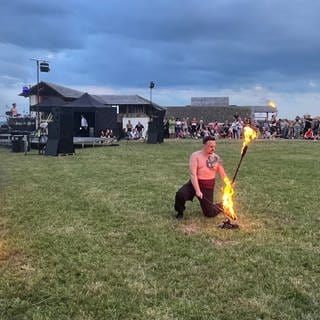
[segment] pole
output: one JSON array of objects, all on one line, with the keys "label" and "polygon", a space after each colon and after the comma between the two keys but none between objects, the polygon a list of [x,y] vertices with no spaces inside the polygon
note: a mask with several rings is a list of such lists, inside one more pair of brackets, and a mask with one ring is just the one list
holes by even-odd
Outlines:
[{"label": "pole", "polygon": [[236,169],[234,176],[232,180],[232,183],[230,184],[233,184],[235,180],[241,164],[244,157],[247,151],[248,147],[247,145],[246,145],[243,150],[241,156],[241,158]]},{"label": "pole", "polygon": [[37,118],[36,116],[37,120],[36,129],[38,129],[40,125],[40,119],[39,104],[40,100],[39,95],[39,61],[40,60],[36,59],[37,67]]},{"label": "pole", "polygon": [[150,89],[150,102],[152,106],[152,89],[154,88],[155,84],[153,81],[150,81],[149,87]]}]

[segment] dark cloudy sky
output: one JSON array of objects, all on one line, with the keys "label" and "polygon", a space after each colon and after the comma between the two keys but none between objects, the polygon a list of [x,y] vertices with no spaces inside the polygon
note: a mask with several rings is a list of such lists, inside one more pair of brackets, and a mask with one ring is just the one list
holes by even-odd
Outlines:
[{"label": "dark cloudy sky", "polygon": [[310,0],[180,0],[97,0],[93,1],[81,0],[10,0],[0,2],[1,25],[0,36],[0,115],[15,101],[20,109],[27,110],[28,101],[16,95],[22,90],[22,86],[36,83],[36,63],[29,58],[44,59],[50,61],[51,73],[40,73],[40,79],[91,93],[138,94],[149,99],[148,85],[151,79],[157,84],[153,92],[153,101],[163,106],[189,104],[191,96],[228,96],[232,105],[266,105],[270,99],[278,106],[279,116],[291,118],[303,114],[320,115],[320,40],[320,1]]}]

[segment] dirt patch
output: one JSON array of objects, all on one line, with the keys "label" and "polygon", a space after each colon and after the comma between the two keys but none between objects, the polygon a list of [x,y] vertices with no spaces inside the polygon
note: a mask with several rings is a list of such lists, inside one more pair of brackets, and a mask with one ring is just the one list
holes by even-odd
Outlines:
[{"label": "dirt patch", "polygon": [[216,247],[220,247],[233,246],[239,244],[239,241],[234,241],[218,239],[211,239],[211,243]]},{"label": "dirt patch", "polygon": [[195,235],[200,233],[200,229],[199,226],[194,223],[193,223],[186,225],[182,225],[181,228],[182,232],[189,235]]},{"label": "dirt patch", "polygon": [[25,276],[27,274],[34,272],[35,270],[24,254],[21,251],[12,249],[7,245],[5,241],[0,241],[0,266],[5,265],[16,274]]},{"label": "dirt patch", "polygon": [[0,264],[3,261],[8,260],[10,255],[9,252],[8,246],[7,245],[5,241],[4,240],[0,240]]}]

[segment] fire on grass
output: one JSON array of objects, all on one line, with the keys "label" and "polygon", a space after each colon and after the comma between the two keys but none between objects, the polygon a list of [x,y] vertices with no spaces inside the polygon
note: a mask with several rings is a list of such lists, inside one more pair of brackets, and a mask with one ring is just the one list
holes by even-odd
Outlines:
[{"label": "fire on grass", "polygon": [[222,228],[238,228],[238,225],[230,223],[230,219],[237,220],[237,216],[234,207],[233,197],[234,193],[234,183],[239,169],[242,161],[247,151],[248,146],[250,142],[257,138],[257,132],[249,126],[244,126],[244,139],[241,151],[241,157],[234,176],[231,182],[227,177],[224,180],[225,185],[223,189],[223,193],[222,198],[224,214],[226,215],[226,218],[220,226]]}]

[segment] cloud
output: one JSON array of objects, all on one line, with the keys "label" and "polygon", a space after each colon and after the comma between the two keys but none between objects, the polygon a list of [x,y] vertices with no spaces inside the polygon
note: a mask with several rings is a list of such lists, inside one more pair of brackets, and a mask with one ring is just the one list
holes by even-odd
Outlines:
[{"label": "cloud", "polygon": [[194,0],[177,1],[159,0],[148,2],[140,0],[98,0],[94,3],[82,0],[55,1],[25,0],[1,1],[0,8],[3,28],[0,29],[0,86],[5,92],[0,99],[0,105],[15,99],[7,95],[15,85],[17,95],[23,84],[34,84],[36,80],[36,67],[33,58],[49,60],[51,70],[49,74],[41,74],[40,79],[69,86],[96,87],[126,93],[136,91],[148,98],[147,86],[150,80],[155,80],[160,97],[159,104],[174,105],[184,101],[188,104],[192,94],[208,95],[228,93],[233,104],[262,104],[277,97],[290,115],[299,110],[290,107],[296,103],[313,112],[317,94],[317,80],[319,76],[318,59],[320,51],[319,35],[320,23],[318,16],[320,4],[311,0],[302,1],[294,0],[264,0],[256,2],[249,0],[205,0],[201,2]]}]

